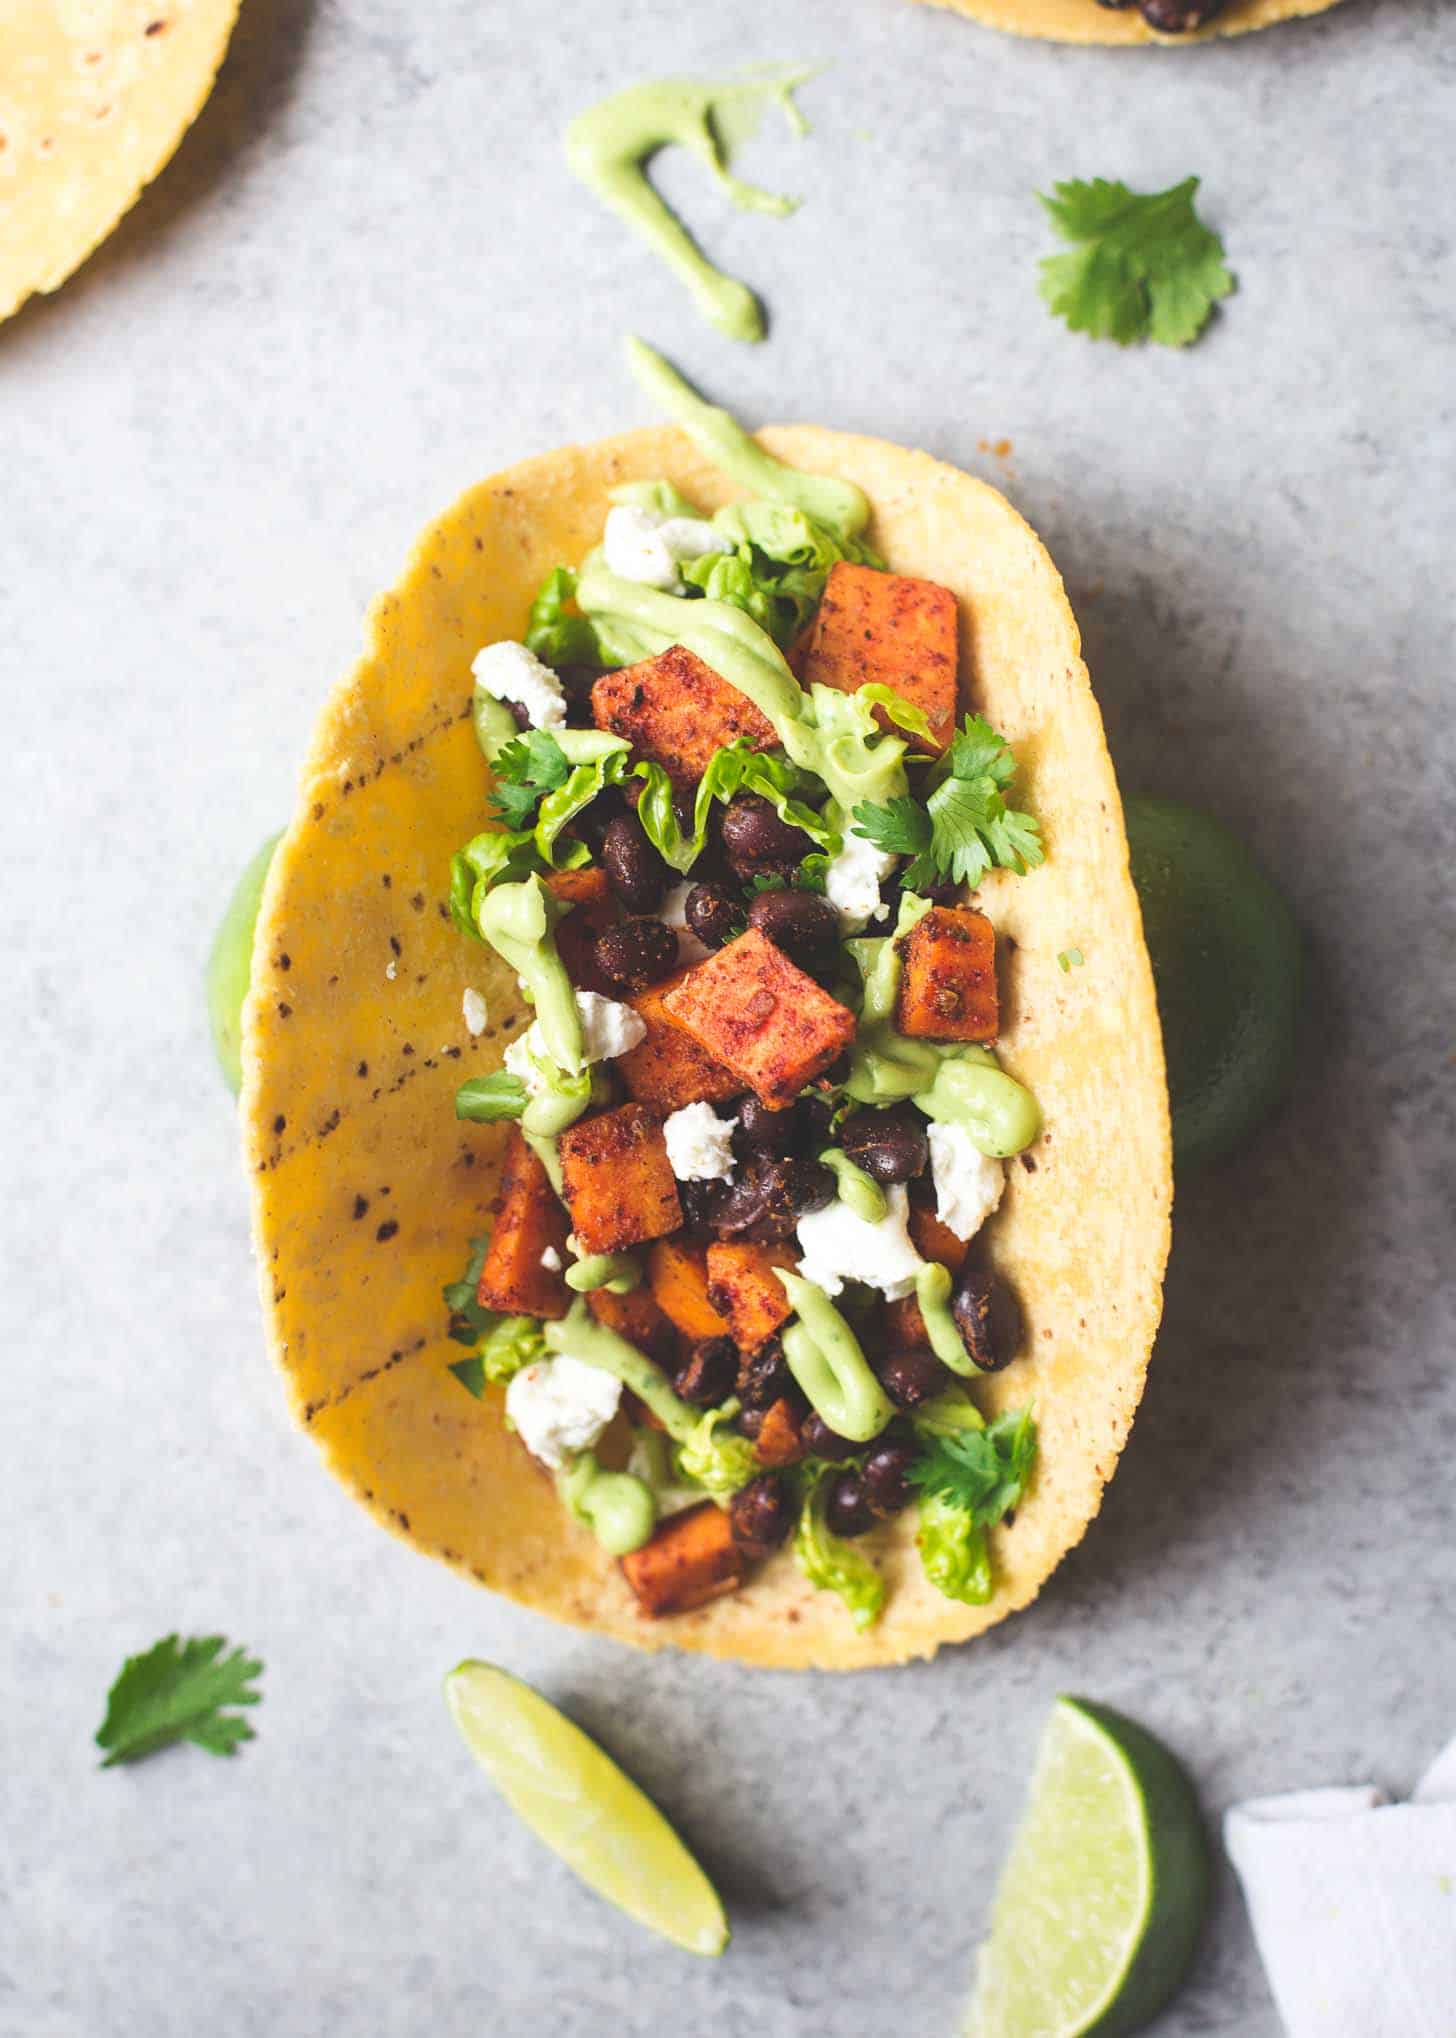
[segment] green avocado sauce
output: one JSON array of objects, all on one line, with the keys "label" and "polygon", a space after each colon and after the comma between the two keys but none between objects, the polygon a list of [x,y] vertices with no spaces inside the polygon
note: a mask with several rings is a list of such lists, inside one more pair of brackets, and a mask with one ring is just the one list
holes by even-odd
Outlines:
[{"label": "green avocado sauce", "polygon": [[889,1206],[883,1188],[840,1149],[828,1148],[818,1155],[820,1163],[829,1167],[836,1177],[839,1200],[865,1223],[877,1224],[886,1216]]},{"label": "green avocado sauce", "polygon": [[[570,1075],[581,1075],[586,1065],[584,1037],[574,991],[555,942],[553,929],[563,910],[537,875],[520,883],[495,885],[483,898],[477,915],[480,934],[520,976],[534,1008],[550,1060]],[[549,1132],[551,1128],[537,1125],[537,1131]]]},{"label": "green avocado sauce", "polygon": [[847,1321],[817,1284],[785,1270],[774,1270],[795,1308],[796,1318],[783,1333],[784,1355],[793,1375],[817,1412],[835,1433],[859,1443],[868,1443],[889,1424],[895,1413]]},{"label": "green avocado sauce", "polygon": [[916,1298],[932,1351],[955,1373],[967,1377],[981,1372],[967,1353],[950,1307],[953,1283],[949,1270],[939,1262],[929,1261],[922,1266],[916,1280]]},{"label": "green avocado sauce", "polygon": [[734,82],[663,79],[625,89],[579,115],[566,130],[567,160],[573,172],[664,260],[685,285],[709,322],[728,337],[750,343],[763,339],[765,328],[762,307],[752,289],[712,264],[647,178],[646,163],[659,149],[678,144],[699,157],[739,208],[781,217],[795,210],[796,201],[745,182],[728,167],[732,148],[754,132],[766,103],[778,103],[796,133],[807,129],[792,94],[810,72],[781,66]]},{"label": "green avocado sauce", "polygon": [[569,1351],[574,1358],[612,1374],[631,1390],[662,1422],[669,1435],[679,1442],[685,1441],[699,1421],[699,1412],[677,1397],[661,1370],[631,1343],[599,1323],[590,1314],[584,1302],[577,1301],[561,1321],[545,1323],[543,1334],[546,1347],[553,1352]]},{"label": "green avocado sauce", "polygon": [[568,1511],[590,1529],[601,1547],[613,1556],[622,1556],[642,1546],[650,1537],[657,1521],[657,1502],[648,1484],[630,1473],[604,1470],[592,1452],[584,1452],[557,1476],[557,1490]]},{"label": "green avocado sauce", "polygon": [[604,1288],[615,1294],[629,1293],[639,1286],[642,1278],[641,1270],[637,1262],[631,1255],[623,1253],[602,1253],[583,1256],[566,1268],[564,1276],[566,1287],[582,1295]]}]

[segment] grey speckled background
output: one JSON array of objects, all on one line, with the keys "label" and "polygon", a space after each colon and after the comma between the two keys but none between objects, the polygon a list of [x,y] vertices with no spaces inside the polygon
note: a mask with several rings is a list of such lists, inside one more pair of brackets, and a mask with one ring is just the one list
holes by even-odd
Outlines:
[{"label": "grey speckled background", "polygon": [[[1047,1701],[1068,1686],[1130,1708],[1188,1755],[1213,1811],[1245,1792],[1368,1775],[1401,1789],[1456,1724],[1452,1235],[1452,752],[1453,208],[1448,170],[1456,60],[1437,0],[1356,0],[1317,22],[1186,55],[1089,54],[1005,40],[894,0],[764,4],[479,5],[248,0],[218,94],[161,183],[70,287],[0,331],[3,996],[4,1750],[0,1760],[0,2027],[6,2038],[708,2032],[767,2038],[949,2033]],[[501,1606],[385,1537],[332,1486],[287,1423],[260,1347],[234,1129],[205,1038],[198,966],[235,868],[285,812],[312,717],[419,525],[473,478],[530,451],[644,419],[614,349],[629,324],[651,334],[750,418],[808,418],[923,445],[1001,483],[1044,533],[1074,592],[1125,783],[1210,804],[1248,832],[1297,901],[1314,953],[1309,1027],[1293,1104],[1250,1153],[1182,1193],[1165,1325],[1146,1406],[1102,1519],[1028,1615],[934,1666],[840,1681],[641,1658]],[[758,352],[716,341],[645,255],[569,186],[558,143],[565,118],[608,87],[658,72],[798,56],[832,65],[806,94],[812,141],[765,136],[747,166],[808,199],[788,225],[728,216],[685,162],[667,172],[716,249],[764,287],[777,324]],[[466,1652],[496,1657],[572,1704],[678,1816],[730,1893],[738,1937],[726,1962],[707,1967],[647,1940],[594,1902],[504,1813],[452,1737],[438,1678]],[[1039,184],[1081,173],[1162,184],[1197,169],[1242,284],[1208,341],[1186,356],[1095,348],[1054,325],[1035,301]],[[120,1656],[168,1629],[222,1626],[267,1656],[261,1738],[233,1765],[189,1754],[98,1777],[88,1739]],[[1271,2038],[1276,2026],[1235,1892],[1225,1886],[1203,1960],[1162,2037]]]}]

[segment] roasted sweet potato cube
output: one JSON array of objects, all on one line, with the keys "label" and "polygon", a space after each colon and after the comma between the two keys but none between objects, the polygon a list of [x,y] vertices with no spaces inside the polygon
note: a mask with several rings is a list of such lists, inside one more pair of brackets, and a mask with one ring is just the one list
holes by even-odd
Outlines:
[{"label": "roasted sweet potato cube", "polygon": [[793,1314],[793,1307],[774,1271],[776,1267],[794,1268],[797,1263],[788,1247],[747,1243],[717,1242],[708,1245],[706,1259],[709,1301],[721,1314],[741,1352],[753,1352]]},{"label": "roasted sweet potato cube", "polygon": [[659,1239],[650,1249],[647,1262],[648,1284],[656,1306],[688,1339],[699,1340],[727,1336],[730,1327],[709,1299],[705,1247],[684,1238]]},{"label": "roasted sweet potato cube", "polygon": [[570,908],[554,930],[558,949],[573,986],[607,996],[618,997],[621,989],[597,967],[594,951],[595,936],[619,917],[618,908],[604,869],[597,864],[576,870],[556,872],[545,879],[546,888]]},{"label": "roasted sweet potato cube", "polygon": [[673,1232],[682,1224],[682,1213],[658,1113],[631,1102],[607,1112],[583,1118],[560,1135],[559,1148],[565,1199],[571,1218],[571,1227],[586,1254],[614,1252]]},{"label": "roasted sweet potato cube", "polygon": [[935,739],[929,748],[943,752],[954,734],[957,708],[957,608],[951,590],[931,582],[841,561],[829,573],[802,676],[804,685],[823,684],[849,693],[872,681],[889,686],[925,713]]},{"label": "roasted sweet potato cube", "polygon": [[772,1108],[791,1105],[800,1090],[838,1058],[854,1039],[855,1017],[753,927],[707,960],[690,968],[663,999],[664,1010]]},{"label": "roasted sweet potato cube", "polygon": [[[571,1299],[560,1270],[566,1263],[567,1218],[540,1160],[526,1143],[518,1128],[512,1127],[507,1148],[500,1209],[491,1233],[477,1291],[479,1305],[510,1315],[523,1314],[552,1319],[564,1317]],[[542,1253],[555,1253],[557,1264],[555,1270],[542,1264]]]},{"label": "roasted sweet potato cube", "polygon": [[627,738],[636,752],[662,765],[677,788],[695,785],[719,749],[745,736],[755,750],[770,748],[778,741],[772,724],[753,702],[688,649],[677,644],[654,658],[603,676],[592,687],[593,716],[597,726]]},{"label": "roasted sweet potato cube", "polygon": [[886,1303],[883,1316],[885,1349],[894,1350],[927,1345],[929,1341],[927,1329],[917,1299],[913,1295]]},{"label": "roasted sweet potato cube", "polygon": [[728,1514],[707,1500],[662,1522],[645,1545],[620,1559],[622,1570],[646,1615],[656,1617],[688,1611],[736,1589],[745,1574],[745,1558],[733,1540]]},{"label": "roasted sweet potato cube", "polygon": [[907,1037],[963,1042],[995,1040],[998,1028],[998,1001],[995,962],[995,934],[989,919],[970,908],[932,907],[901,942],[902,973],[897,1016],[898,1030]]},{"label": "roasted sweet potato cube", "polygon": [[916,1201],[913,1196],[910,1203],[908,1227],[912,1241],[923,1258],[940,1262],[953,1273],[957,1272],[965,1256],[966,1243],[941,1220],[931,1204]]},{"label": "roasted sweet potato cube", "polygon": [[676,1358],[676,1340],[672,1324],[659,1308],[647,1286],[643,1285],[625,1294],[615,1294],[605,1287],[591,1292],[586,1297],[588,1308],[597,1321],[646,1353],[661,1365],[670,1366]]},{"label": "roasted sweet potato cube", "polygon": [[663,999],[687,976],[686,970],[631,996],[627,1001],[647,1025],[646,1037],[636,1047],[617,1059],[616,1067],[631,1097],[669,1114],[693,1101],[723,1102],[741,1093],[745,1084],[704,1049],[666,1010]]},{"label": "roasted sweet potato cube", "polygon": [[759,1461],[767,1467],[780,1468],[797,1462],[807,1454],[802,1436],[800,1417],[789,1400],[780,1397],[765,1410],[758,1434],[754,1441],[754,1452]]}]

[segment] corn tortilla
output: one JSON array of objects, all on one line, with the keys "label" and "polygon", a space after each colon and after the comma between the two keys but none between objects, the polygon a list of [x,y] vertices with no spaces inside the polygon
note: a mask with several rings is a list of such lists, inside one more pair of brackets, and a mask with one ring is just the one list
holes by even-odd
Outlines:
[{"label": "corn tortilla", "polygon": [[1222,13],[1200,29],[1187,34],[1163,35],[1149,28],[1134,5],[1119,10],[1100,6],[1097,0],[928,0],[928,4],[966,15],[986,26],[1023,37],[1086,45],[1127,46],[1155,44],[1169,49],[1247,33],[1284,21],[1314,15],[1338,4],[1338,0],[1229,0]]},{"label": "corn tortilla", "polygon": [[[1095,1515],[1138,1403],[1160,1310],[1171,1206],[1170,1138],[1160,1031],[1114,775],[1063,585],[1036,535],[993,488],[929,457],[874,440],[795,426],[760,434],[769,450],[801,468],[853,477],[875,506],[870,538],[895,570],[944,582],[959,596],[966,694],[1013,743],[1049,855],[1029,877],[994,872],[980,891],[1005,951],[1002,1059],[1038,1096],[1047,1124],[1030,1169],[1013,1162],[991,1249],[1021,1297],[1026,1356],[976,1389],[988,1413],[1034,1398],[1043,1438],[1039,1471],[1013,1526],[992,1532],[998,1587],[987,1607],[954,1604],[925,1581],[913,1546],[914,1512],[870,1539],[892,1587],[881,1623],[857,1635],[838,1597],[811,1589],[785,1552],[757,1571],[742,1591],[696,1612],[654,1622],[643,1617],[617,1566],[563,1510],[551,1481],[504,1426],[500,1389],[475,1402],[452,1377],[441,1286],[459,1275],[469,1238],[488,1224],[507,1129],[457,1123],[452,1094],[465,1076],[489,1072],[528,1017],[508,969],[452,926],[444,903],[450,853],[481,825],[490,780],[470,724],[471,658],[484,642],[521,634],[532,595],[551,566],[579,560],[599,538],[611,485],[661,475],[711,510],[739,493],[675,429],[651,429],[530,460],[475,487],[425,531],[400,583],[370,610],[365,657],[327,703],[261,906],[244,1032],[243,1116],[267,1334],[295,1410],[337,1477],[397,1534],[537,1611],[649,1648],[671,1644],[764,1666],[847,1668],[899,1662],[976,1634],[1028,1602]],[[486,993],[490,1025],[473,1039],[461,1018],[468,985]],[[1085,965],[1063,971],[1057,955],[1076,946]]]},{"label": "corn tortilla", "polygon": [[240,0],[23,0],[0,8],[0,321],[8,317],[33,293],[57,289],[108,234],[169,159],[207,98],[229,42]]}]

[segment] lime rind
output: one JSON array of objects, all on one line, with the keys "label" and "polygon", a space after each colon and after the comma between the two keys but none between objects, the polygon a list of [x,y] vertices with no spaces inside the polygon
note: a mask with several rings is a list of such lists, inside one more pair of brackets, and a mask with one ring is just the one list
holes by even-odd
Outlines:
[{"label": "lime rind", "polygon": [[209,1026],[216,1055],[226,1082],[236,1096],[240,1088],[242,1072],[241,1055],[242,1011],[251,980],[254,932],[266,880],[281,834],[275,834],[262,844],[239,877],[216,930],[205,967],[204,980]]},{"label": "lime rind", "polygon": [[1196,1800],[1182,1768],[1159,1742],[1121,1715],[1083,1700],[1059,1699],[1042,1740],[1026,1811],[995,1897],[990,1936],[981,1953],[966,2038],[1125,2038],[1155,2015],[1177,1989],[1190,1961],[1207,1903],[1207,1851]]},{"label": "lime rind", "polygon": [[447,1704],[462,1738],[515,1812],[590,1888],[640,1923],[688,1951],[707,1958],[722,1954],[731,1936],[722,1903],[703,1869],[659,1810],[592,1738],[529,1686],[493,1665],[465,1660],[444,1680]]}]

